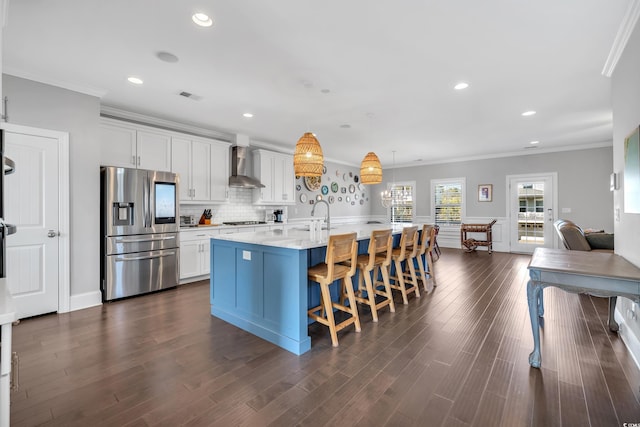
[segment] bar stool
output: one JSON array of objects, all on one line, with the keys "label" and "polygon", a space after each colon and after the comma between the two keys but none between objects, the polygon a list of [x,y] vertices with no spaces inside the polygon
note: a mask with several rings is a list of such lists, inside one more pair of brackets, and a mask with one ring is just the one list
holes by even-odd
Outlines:
[{"label": "bar stool", "polygon": [[[418,226],[412,226],[403,228],[399,246],[393,249],[392,253],[392,257],[395,267],[395,274],[389,278],[393,281],[391,288],[401,291],[404,305],[408,304],[408,294],[414,292],[416,297],[420,297],[414,263],[418,249]],[[413,286],[407,289],[406,284],[407,282]],[[401,265],[404,261],[405,269]],[[408,267],[409,271],[404,270]]]},{"label": "bar stool", "polygon": [[[422,229],[421,242],[416,260],[419,268],[420,276],[417,278],[422,282],[424,290],[428,293],[432,292],[433,288],[437,285],[433,265],[432,252],[435,240],[435,229],[433,226],[424,224]],[[429,268],[425,271],[425,264]],[[427,274],[429,277],[429,286],[427,279]]]},{"label": "bar stool", "polygon": [[[392,229],[386,230],[374,230],[371,235],[367,254],[362,254],[358,255],[356,263],[359,270],[358,283],[358,287],[355,293],[355,300],[360,303],[370,307],[372,314],[373,322],[378,322],[378,310],[388,305],[391,312],[395,312],[395,305],[393,299],[389,277],[389,270],[391,262],[392,248]],[[384,297],[381,301],[376,303],[376,296]],[[377,280],[380,273],[382,276],[382,281]],[[346,295],[342,291],[342,299]],[[383,285],[383,289],[378,288]]]},{"label": "bar stool", "polygon": [[[337,331],[338,331],[353,323],[357,332],[361,331],[356,302],[351,278],[355,272],[357,257],[357,248],[356,233],[350,233],[339,235],[330,235],[328,241],[325,262],[316,265],[308,269],[308,279],[320,284],[320,305],[308,310],[308,316],[322,324],[329,327],[333,347],[338,347]],[[349,307],[331,300],[330,285],[339,278],[346,289],[349,301]],[[350,317],[337,324],[335,322],[334,309],[348,313]],[[342,264],[347,261],[351,262],[349,266]],[[319,316],[316,312],[320,312]]]},{"label": "bar stool", "polygon": [[434,252],[437,256],[434,260],[438,260],[441,254],[441,252],[437,241],[437,237],[439,233],[440,226],[436,224],[436,225],[433,226],[435,230],[433,249],[431,253],[432,255],[432,259],[434,258],[433,257]]}]

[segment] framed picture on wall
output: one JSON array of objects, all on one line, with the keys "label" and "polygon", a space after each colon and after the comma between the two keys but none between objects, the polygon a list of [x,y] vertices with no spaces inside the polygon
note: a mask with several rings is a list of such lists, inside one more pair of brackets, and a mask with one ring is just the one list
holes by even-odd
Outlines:
[{"label": "framed picture on wall", "polygon": [[491,202],[492,200],[492,184],[482,184],[478,186],[478,201],[481,202]]}]

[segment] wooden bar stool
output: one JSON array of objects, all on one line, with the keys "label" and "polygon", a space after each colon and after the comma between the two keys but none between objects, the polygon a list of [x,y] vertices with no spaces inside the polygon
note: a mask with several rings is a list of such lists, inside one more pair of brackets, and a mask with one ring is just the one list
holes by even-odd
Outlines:
[{"label": "wooden bar stool", "polygon": [[[429,293],[432,292],[433,288],[437,286],[433,264],[432,251],[434,246],[436,229],[433,226],[425,224],[422,229],[421,242],[419,250],[416,259],[419,269],[420,274],[418,278],[422,283],[425,291]],[[429,267],[425,270],[425,266]]]},{"label": "wooden bar stool", "polygon": [[[358,255],[356,263],[359,270],[358,283],[358,287],[355,293],[355,300],[359,303],[370,306],[374,323],[378,321],[378,310],[388,305],[391,312],[395,312],[395,305],[393,299],[389,277],[389,270],[391,262],[392,248],[392,229],[387,230],[374,230],[371,235],[367,254],[362,254]],[[376,296],[382,296],[381,302],[376,302]],[[382,276],[382,281],[377,280],[380,273]],[[343,291],[342,295],[343,301],[345,295]]]},{"label": "wooden bar stool", "polygon": [[[350,233],[339,235],[330,235],[328,241],[325,262],[316,265],[308,269],[308,279],[320,284],[320,305],[308,310],[309,317],[329,327],[333,347],[338,347],[337,331],[338,331],[353,323],[357,332],[361,331],[356,302],[351,278],[355,272],[357,257],[357,246],[356,233]],[[333,282],[340,279],[346,291],[349,301],[349,307],[331,300],[330,286]],[[334,309],[349,313],[350,317],[337,324],[335,322]],[[350,261],[350,265],[340,264],[346,262]]]},{"label": "wooden bar stool", "polygon": [[[401,291],[404,305],[408,304],[408,294],[414,292],[416,297],[420,297],[414,263],[418,249],[418,226],[412,226],[403,228],[399,246],[393,249],[392,254],[392,258],[395,268],[395,274],[389,278],[393,281],[391,288]],[[407,282],[412,285],[409,289],[406,286]],[[408,272],[404,269],[409,268]],[[403,261],[405,267],[403,270]]]}]

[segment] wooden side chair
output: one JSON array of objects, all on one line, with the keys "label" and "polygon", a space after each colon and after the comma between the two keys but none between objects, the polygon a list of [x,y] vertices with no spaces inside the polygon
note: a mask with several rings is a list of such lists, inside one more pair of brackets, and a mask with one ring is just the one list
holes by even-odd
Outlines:
[{"label": "wooden side chair", "polygon": [[[357,259],[357,246],[356,233],[350,233],[339,235],[330,235],[328,241],[325,262],[308,268],[308,279],[320,284],[320,305],[308,310],[309,317],[324,325],[329,327],[333,347],[338,347],[337,331],[341,330],[351,324],[355,325],[355,331],[360,333],[361,329],[353,287],[351,279],[355,272]],[[342,280],[342,285],[347,292],[349,303],[348,307],[331,299],[330,286],[335,280]],[[336,325],[334,314],[334,309],[350,314],[348,318]],[[347,261],[351,265],[344,265]]]},{"label": "wooden side chair", "polygon": [[431,225],[424,224],[422,230],[420,247],[416,259],[420,273],[418,280],[422,282],[424,290],[428,293],[432,292],[434,287],[437,286],[433,264],[432,252],[434,247],[436,229]]},{"label": "wooden side chair", "polygon": [[[395,268],[395,274],[389,278],[392,280],[391,288],[401,292],[403,300],[403,304],[408,304],[408,294],[414,292],[416,297],[420,297],[414,262],[417,255],[418,247],[418,226],[412,226],[403,228],[399,246],[393,249],[392,254],[392,258]],[[407,288],[407,283],[413,286]],[[407,267],[409,271],[406,271]]]},{"label": "wooden side chair", "polygon": [[[391,312],[395,312],[395,306],[390,283],[389,272],[391,262],[392,248],[392,229],[387,230],[374,230],[371,235],[367,254],[362,254],[358,255],[356,263],[359,272],[357,289],[355,293],[355,300],[361,304],[370,306],[372,314],[373,322],[378,322],[378,310],[388,305]],[[376,302],[376,296],[383,298]],[[382,276],[382,281],[377,280],[380,275]],[[342,297],[344,301],[345,293],[342,292]]]}]

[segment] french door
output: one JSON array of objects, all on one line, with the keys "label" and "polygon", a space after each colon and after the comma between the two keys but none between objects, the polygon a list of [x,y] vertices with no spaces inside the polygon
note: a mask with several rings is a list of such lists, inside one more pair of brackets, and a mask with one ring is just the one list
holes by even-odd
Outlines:
[{"label": "french door", "polygon": [[555,236],[553,226],[553,222],[555,218],[555,207],[557,203],[556,189],[557,173],[548,173],[546,174],[515,175],[507,176],[507,180],[510,220],[510,252],[532,253],[536,247],[544,247],[551,248],[555,247]]}]

